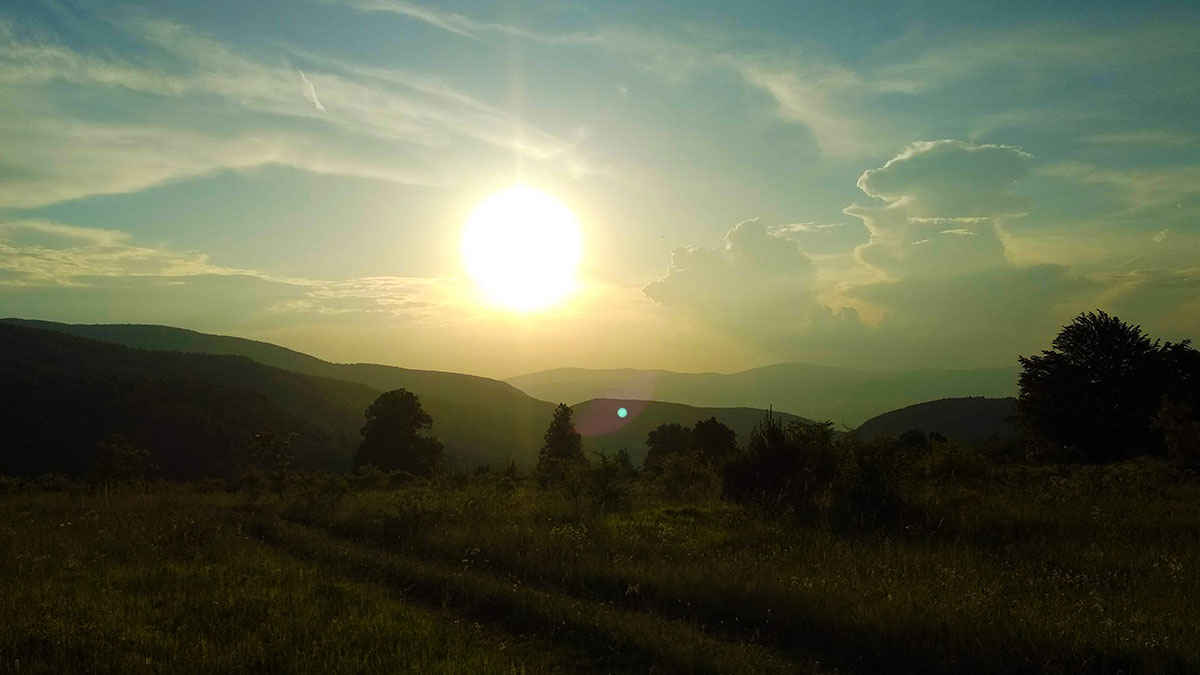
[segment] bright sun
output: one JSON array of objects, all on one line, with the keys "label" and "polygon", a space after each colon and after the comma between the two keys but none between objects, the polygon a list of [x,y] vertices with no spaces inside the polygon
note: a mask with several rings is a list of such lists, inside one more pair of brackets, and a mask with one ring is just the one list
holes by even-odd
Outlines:
[{"label": "bright sun", "polygon": [[476,207],[464,226],[462,237],[462,253],[466,270],[494,303],[523,312],[545,308],[562,299],[574,289],[576,269],[582,253],[582,238],[577,220],[567,208],[553,197],[522,184],[489,196]]}]

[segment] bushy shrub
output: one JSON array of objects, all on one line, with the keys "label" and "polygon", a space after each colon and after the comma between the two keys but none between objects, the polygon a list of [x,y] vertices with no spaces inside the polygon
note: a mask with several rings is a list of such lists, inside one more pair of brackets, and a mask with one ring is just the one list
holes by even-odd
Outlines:
[{"label": "bushy shrub", "polygon": [[289,490],[290,502],[285,510],[285,515],[302,520],[312,520],[326,516],[332,512],[348,491],[348,482],[344,476],[325,472],[308,472],[295,475]]},{"label": "bushy shrub", "polygon": [[904,453],[891,441],[863,441],[852,433],[837,437],[830,423],[792,422],[786,426],[778,419],[768,414],[752,432],[747,447],[724,468],[722,486],[724,496],[733,500],[753,503],[804,518],[821,517],[858,522],[872,522],[898,515],[901,504],[900,488],[905,470]]},{"label": "bushy shrub", "polygon": [[627,467],[615,460],[609,459],[605,454],[599,453],[599,462],[591,469],[588,484],[589,496],[596,507],[604,511],[614,511],[627,509],[629,505],[628,484],[632,476]]},{"label": "bushy shrub", "polygon": [[697,461],[698,457],[677,455],[661,458],[658,463],[657,471],[650,479],[661,495],[669,500],[682,502],[701,501],[716,497],[721,494],[721,479],[717,472],[705,462]]}]

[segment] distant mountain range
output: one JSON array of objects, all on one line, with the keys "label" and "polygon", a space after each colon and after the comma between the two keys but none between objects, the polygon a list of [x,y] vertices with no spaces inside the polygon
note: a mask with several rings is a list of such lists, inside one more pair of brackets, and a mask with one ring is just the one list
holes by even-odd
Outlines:
[{"label": "distant mountain range", "polygon": [[[510,460],[525,468],[533,466],[556,401],[571,403],[588,451],[627,449],[638,462],[644,456],[646,433],[662,423],[689,425],[712,416],[734,429],[742,443],[770,407],[783,419],[828,419],[846,425],[870,418],[858,430],[868,436],[919,428],[970,441],[1011,434],[1011,398],[978,398],[1016,393],[1016,369],[873,372],[800,364],[781,364],[730,374],[632,370],[557,369],[512,378],[506,382],[463,374],[366,364],[336,364],[269,343],[155,325],[79,325],[5,318],[0,323],[0,426],[8,435],[0,449],[0,475],[27,462],[46,464],[56,471],[77,471],[101,439],[114,432],[156,448],[180,478],[228,470],[254,433],[275,428],[298,431],[302,464],[345,469],[357,444],[365,409],[381,392],[402,387],[418,394],[448,452],[463,464],[501,466]],[[202,458],[205,472],[187,465]],[[58,452],[53,462],[38,456]]]},{"label": "distant mountain range", "polygon": [[860,435],[868,439],[887,434],[897,435],[913,429],[940,433],[950,439],[968,442],[982,442],[992,440],[1010,440],[1017,437],[1017,429],[1010,419],[1015,412],[1016,398],[999,398],[967,397],[931,401],[910,406],[874,417],[861,425],[857,430]]},{"label": "distant mountain range", "polygon": [[665,401],[697,406],[748,406],[761,409],[768,408],[853,427],[870,418],[895,409],[930,400],[969,396],[1006,397],[1016,395],[1018,371],[1015,367],[971,370],[930,369],[906,371],[878,372],[795,363],[783,363],[730,374],[710,373],[680,373],[662,370],[595,370],[572,368],[555,369],[508,378],[507,382],[536,398],[573,403],[598,398],[610,398]]},{"label": "distant mountain range", "polygon": [[[335,364],[269,343],[155,325],[80,325],[2,318],[0,330],[0,404],[4,405],[0,428],[10,430],[8,450],[0,449],[0,475],[27,461],[66,473],[82,471],[97,443],[114,432],[161,452],[179,478],[212,475],[232,467],[254,433],[272,429],[297,430],[306,467],[346,468],[358,441],[365,408],[383,391],[402,387],[416,393],[434,421],[433,431],[455,458],[467,465],[502,465],[511,460],[526,468],[533,466],[555,404],[534,398],[504,382],[469,375],[368,364]],[[753,408],[698,408],[674,403],[628,400],[586,402],[573,407],[588,450],[627,448],[637,461],[645,454],[645,434],[660,423],[677,422],[688,426],[714,416],[745,438],[767,411]],[[626,407],[626,419],[615,415],[618,407]]]}]

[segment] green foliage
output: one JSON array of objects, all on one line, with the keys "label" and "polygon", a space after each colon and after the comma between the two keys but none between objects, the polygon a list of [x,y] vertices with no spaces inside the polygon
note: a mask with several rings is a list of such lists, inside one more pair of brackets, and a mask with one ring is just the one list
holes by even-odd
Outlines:
[{"label": "green foliage", "polygon": [[1189,396],[1198,391],[1194,383],[1200,380],[1200,360],[1187,343],[1161,345],[1141,332],[1140,326],[1126,324],[1103,311],[1082,313],[1055,338],[1050,349],[1038,356],[1021,357],[1020,395],[1017,404],[1017,419],[1029,436],[1044,443],[1052,456],[1093,461],[1107,461],[1161,451],[1163,442],[1152,423],[1164,395],[1185,388]]},{"label": "green foliage", "polygon": [[694,456],[676,454],[663,457],[656,465],[656,470],[653,474],[652,482],[664,498],[676,502],[694,502],[711,500],[720,496],[721,492],[720,478],[716,471],[706,463],[700,461]]},{"label": "green foliage", "polygon": [[633,477],[631,466],[626,466],[602,453],[598,453],[600,459],[590,470],[588,485],[589,496],[596,507],[605,512],[623,510],[629,506],[629,484]]},{"label": "green foliage", "polygon": [[539,481],[544,485],[561,483],[575,477],[581,465],[586,466],[587,460],[583,452],[582,438],[574,426],[572,409],[564,403],[560,403],[556,408],[544,437],[543,445],[539,452],[536,470]]},{"label": "green foliage", "polygon": [[695,423],[691,429],[676,423],[663,423],[649,432],[646,439],[647,452],[642,469],[660,474],[666,461],[671,458],[680,458],[712,468],[720,467],[737,452],[736,432],[713,417]]},{"label": "green foliage", "polygon": [[432,427],[432,418],[422,409],[418,396],[402,388],[381,394],[365,411],[366,422],[362,429],[363,439],[355,454],[355,467],[373,465],[383,470],[394,470],[405,471],[417,475],[430,475],[442,457],[442,445],[437,439],[420,433]]},{"label": "green foliage", "polygon": [[737,452],[737,446],[736,433],[729,427],[719,421],[714,416],[698,422],[693,427],[690,438],[692,451],[698,455],[703,462],[713,467],[718,467],[722,465]]},{"label": "green foliage", "polygon": [[723,492],[726,497],[739,501],[753,503],[802,518],[819,516],[862,524],[895,519],[903,506],[900,491],[906,468],[900,446],[884,441],[864,441],[852,433],[835,438],[831,422],[815,423],[792,422],[786,426],[769,414],[753,431],[746,449],[726,466],[723,473]]},{"label": "green foliage", "polygon": [[691,429],[676,423],[665,423],[653,429],[647,434],[646,441],[647,453],[643,462],[643,469],[656,473],[661,471],[662,463],[668,458],[690,454],[691,450]]}]

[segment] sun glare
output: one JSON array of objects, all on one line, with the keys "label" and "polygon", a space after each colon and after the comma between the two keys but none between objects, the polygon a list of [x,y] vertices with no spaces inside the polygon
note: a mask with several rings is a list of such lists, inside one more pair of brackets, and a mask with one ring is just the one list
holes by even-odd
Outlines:
[{"label": "sun glare", "polygon": [[527,312],[546,308],[565,298],[574,289],[576,271],[582,252],[582,238],[576,218],[562,203],[549,195],[523,185],[518,185],[489,196],[476,207],[465,224],[462,236],[462,255],[466,270],[493,303],[518,311]]}]

